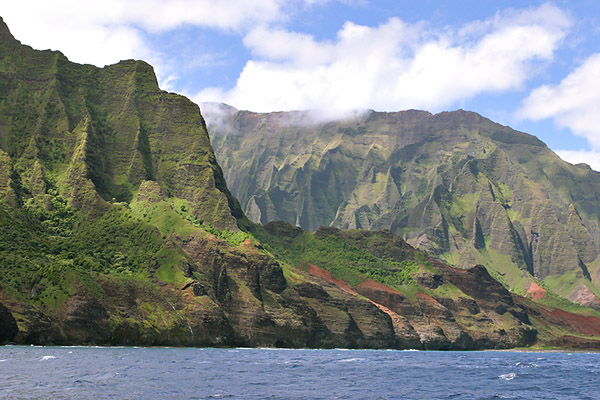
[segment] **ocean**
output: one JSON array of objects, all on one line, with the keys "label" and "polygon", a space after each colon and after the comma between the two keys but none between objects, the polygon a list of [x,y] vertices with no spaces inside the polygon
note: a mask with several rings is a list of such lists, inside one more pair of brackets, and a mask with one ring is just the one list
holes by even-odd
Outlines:
[{"label": "ocean", "polygon": [[354,350],[311,350],[180,348],[2,346],[0,350],[0,399],[574,399],[600,399],[600,353],[512,352],[461,352]]}]

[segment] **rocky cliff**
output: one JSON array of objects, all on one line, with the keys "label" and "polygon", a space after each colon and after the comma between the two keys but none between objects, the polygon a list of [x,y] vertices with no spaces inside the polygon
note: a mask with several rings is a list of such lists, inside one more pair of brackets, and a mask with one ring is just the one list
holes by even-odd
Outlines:
[{"label": "rocky cliff", "polygon": [[460,268],[482,263],[515,292],[524,294],[538,284],[578,303],[598,308],[600,304],[596,282],[600,277],[600,174],[583,165],[572,165],[562,160],[537,138],[498,124],[471,112],[459,111],[436,114],[415,110],[390,113],[369,112],[349,120],[324,123],[315,122],[311,112],[296,112],[260,114],[213,106],[206,106],[213,146],[230,188],[250,219],[263,223],[280,219],[309,230],[324,226],[354,229],[390,229],[429,254]]},{"label": "rocky cliff", "polygon": [[125,61],[103,68],[71,63],[59,52],[34,50],[16,41],[0,19],[0,342],[31,344],[93,344],[401,348],[500,348],[546,344],[586,347],[598,346],[600,315],[593,310],[568,306],[564,311],[511,294],[481,267],[459,271],[426,257],[391,232],[345,232],[325,229],[313,234],[283,223],[256,226],[246,219],[236,199],[229,192],[211,146],[199,108],[184,97],[160,90],[151,67],[142,61]]}]

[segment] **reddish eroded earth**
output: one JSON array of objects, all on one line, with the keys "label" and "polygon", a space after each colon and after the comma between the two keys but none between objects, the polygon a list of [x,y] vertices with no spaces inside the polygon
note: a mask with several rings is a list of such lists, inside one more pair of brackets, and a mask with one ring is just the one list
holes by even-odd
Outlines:
[{"label": "reddish eroded earth", "polygon": [[416,315],[421,315],[421,313],[416,305],[412,304],[406,297],[394,289],[371,279],[367,279],[356,286],[356,291],[361,295],[368,298],[372,303],[378,306],[383,305],[385,308],[390,310],[397,314],[405,316]]},{"label": "reddish eroded earth", "polygon": [[544,298],[546,293],[546,290],[541,287],[536,283],[532,281],[528,289],[527,290],[526,295],[535,301]]},{"label": "reddish eroded earth", "polygon": [[580,333],[584,335],[595,336],[600,336],[600,318],[592,316],[583,316],[555,308],[550,310],[546,310],[550,315],[552,317],[559,320],[570,328],[569,330]]},{"label": "reddish eroded earth", "polygon": [[356,286],[356,291],[343,280],[333,277],[330,272],[311,264],[306,263],[308,267],[307,272],[314,276],[321,278],[334,285],[346,292],[356,296],[362,295],[368,298],[370,302],[376,306],[381,310],[392,317],[399,315],[394,311],[387,307],[394,306],[394,300],[404,301],[406,299],[394,289],[368,278]]},{"label": "reddish eroded earth", "polygon": [[534,315],[537,320],[546,326],[559,326],[564,330],[564,334],[549,342],[549,344],[569,348],[596,348],[600,347],[600,343],[597,339],[577,337],[572,335],[582,335],[594,337],[600,337],[600,318],[595,316],[587,316],[576,314],[556,308],[548,306],[543,306],[521,297],[516,297],[517,302],[529,309],[529,314]]},{"label": "reddish eroded earth", "polygon": [[442,309],[446,308],[445,307],[432,297],[427,294],[422,292],[418,292],[416,295],[417,299],[418,298],[429,306],[436,308]]},{"label": "reddish eroded earth", "polygon": [[[524,313],[526,309],[529,315],[534,316],[546,326],[561,326],[563,333],[549,331],[552,338],[547,343],[563,347],[588,348],[600,346],[600,342],[591,338],[595,336],[600,337],[600,318],[592,316],[584,316],[535,303],[525,298],[511,294],[492,278],[483,267],[478,266],[469,270],[456,269],[441,263],[436,263],[445,280],[453,283],[476,298],[482,306],[502,305],[507,309],[501,312]],[[332,276],[330,272],[311,264],[307,264],[309,274],[325,280],[347,293],[367,297],[369,301],[391,317],[397,337],[418,342],[419,335],[410,324],[418,321],[424,317],[423,313],[440,317],[449,312],[438,300],[425,293],[419,291],[416,295],[422,306],[414,305],[403,295],[394,289],[371,279],[366,279],[353,288],[345,282]],[[537,300],[545,296],[546,291],[534,282],[527,292],[531,299]],[[420,334],[427,334],[430,327],[418,326]],[[591,336],[586,338],[577,335]],[[449,327],[451,322],[446,321]]]},{"label": "reddish eroded earth", "polygon": [[600,310],[600,300],[592,293],[590,289],[583,284],[580,284],[572,290],[566,297],[568,299],[573,302],[598,310]]},{"label": "reddish eroded earth", "polygon": [[357,288],[359,291],[364,290],[376,290],[394,294],[400,294],[395,290],[385,285],[375,281],[369,278],[357,285]]},{"label": "reddish eroded earth", "polygon": [[420,314],[417,308],[412,304],[401,294],[392,288],[371,279],[367,279],[357,285],[354,289],[344,281],[334,277],[327,271],[314,265],[306,263],[308,267],[307,272],[314,276],[321,278],[334,285],[346,292],[356,296],[361,295],[367,298],[373,304],[390,316],[393,320],[401,315],[411,315]]},{"label": "reddish eroded earth", "polygon": [[321,278],[343,290],[356,296],[361,295],[367,297],[370,303],[389,316],[393,327],[396,339],[396,345],[402,348],[415,348],[421,346],[419,335],[411,325],[407,318],[398,313],[404,311],[403,306],[410,308],[412,307],[405,297],[392,288],[367,278],[356,287],[356,291],[345,282],[339,279],[332,277],[328,271],[311,264],[306,263],[308,266],[307,272],[314,276]]},{"label": "reddish eroded earth", "polygon": [[355,296],[359,295],[352,288],[352,287],[342,280],[337,278],[333,277],[330,272],[311,264],[305,263],[307,266],[307,272],[315,276],[325,280],[330,283],[336,286],[345,292]]},{"label": "reddish eroded earth", "polygon": [[360,294],[366,297],[375,303],[383,305],[395,312],[402,315],[412,315],[415,311],[415,306],[410,303],[404,296],[394,289],[371,279],[367,279],[356,286],[356,291]]}]

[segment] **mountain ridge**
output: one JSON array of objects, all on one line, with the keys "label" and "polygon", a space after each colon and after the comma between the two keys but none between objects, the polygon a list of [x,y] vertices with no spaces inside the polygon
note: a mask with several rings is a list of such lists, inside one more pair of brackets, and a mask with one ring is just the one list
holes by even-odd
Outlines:
[{"label": "mountain ridge", "polygon": [[[366,117],[344,121],[309,124],[294,124],[301,112],[265,114],[231,111],[217,124],[209,125],[213,146],[231,189],[250,218],[263,223],[280,219],[313,231],[322,225],[345,228],[392,229],[418,248],[455,265],[466,266],[481,263],[510,278],[507,285],[523,294],[534,280],[519,276],[521,269],[538,282],[543,280],[565,297],[576,298],[585,293],[590,305],[598,306],[598,291],[594,283],[600,260],[599,226],[600,174],[583,165],[573,166],[561,160],[542,142],[533,136],[496,123],[475,113],[460,110],[435,114],[414,110],[391,113],[369,112]],[[229,131],[221,130],[225,123],[229,124]],[[563,285],[567,279],[577,283]]]},{"label": "mountain ridge", "polygon": [[216,158],[199,107],[184,97],[160,90],[151,65],[141,61],[128,60],[102,68],[72,63],[59,52],[34,50],[17,42],[0,19],[0,339],[1,343],[133,345],[464,349],[546,346],[598,348],[600,312],[548,297],[535,302],[507,291],[481,266],[458,271],[419,252],[390,231],[370,232],[323,229],[313,234],[280,222],[261,226],[250,222],[229,190]]}]

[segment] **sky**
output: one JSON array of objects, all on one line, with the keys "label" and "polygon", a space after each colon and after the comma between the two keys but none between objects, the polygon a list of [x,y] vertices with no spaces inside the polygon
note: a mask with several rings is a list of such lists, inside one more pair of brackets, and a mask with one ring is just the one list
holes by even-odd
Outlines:
[{"label": "sky", "polygon": [[108,0],[21,0],[0,2],[0,14],[18,40],[37,49],[59,50],[72,61],[102,66],[126,59],[144,59],[154,66],[162,89],[185,95],[196,102],[223,102],[240,109],[262,112],[310,109],[320,111],[324,119],[336,119],[364,109],[387,111],[422,109],[434,113],[459,109],[474,111],[495,121],[537,136],[562,157],[573,163],[585,162],[600,172],[600,2],[593,0],[518,1],[508,0]]}]

